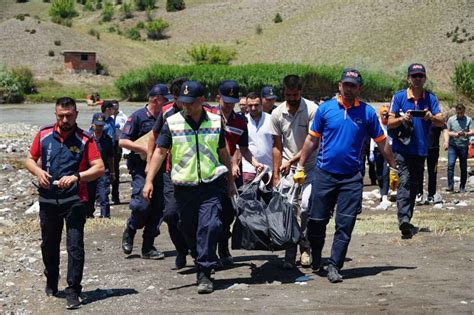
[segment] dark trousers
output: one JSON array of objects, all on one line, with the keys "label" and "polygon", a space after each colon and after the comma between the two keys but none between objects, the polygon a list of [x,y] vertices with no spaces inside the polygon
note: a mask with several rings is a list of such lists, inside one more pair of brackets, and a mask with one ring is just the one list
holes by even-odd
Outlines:
[{"label": "dark trousers", "polygon": [[352,174],[346,175],[335,174],[327,172],[318,168],[312,186],[310,217],[307,229],[308,235],[308,239],[311,245],[313,260],[313,265],[320,266],[322,250],[324,246],[326,233],[326,227],[332,215],[337,204],[335,220],[336,229],[334,235],[329,264],[342,268],[344,263],[352,233],[356,220],[356,216],[360,212],[362,205],[363,177],[360,172]]},{"label": "dark trousers", "polygon": [[218,266],[218,261],[216,253],[217,242],[221,232],[222,224],[220,217],[222,212],[221,201],[221,191],[218,184],[215,182],[191,187],[175,186],[175,198],[177,203],[180,220],[180,227],[184,234],[189,249],[196,249],[196,262],[200,270],[209,270]]},{"label": "dark trousers", "polygon": [[135,230],[143,228],[143,240],[142,251],[149,251],[153,245],[155,237],[159,235],[159,227],[163,214],[164,203],[163,190],[163,173],[158,173],[155,178],[154,183],[153,195],[150,202],[146,201],[143,196],[143,189],[145,182],[145,163],[137,162],[129,167],[132,178],[131,187],[132,185],[132,194],[129,207],[132,211],[127,223],[128,228]]},{"label": "dark trousers", "polygon": [[95,202],[98,198],[99,202],[101,215],[103,217],[110,217],[110,205],[109,201],[110,187],[110,172],[106,169],[106,173],[95,181],[89,182],[87,183],[88,197],[88,202],[86,203],[87,211],[87,215],[91,216],[95,211]]},{"label": "dark trousers", "polygon": [[178,254],[187,255],[189,251],[184,235],[181,231],[179,227],[179,221],[178,206],[174,194],[174,186],[171,180],[169,173],[163,174],[164,190],[164,210],[163,219],[167,224],[170,238],[174,245]]},{"label": "dark trousers", "polygon": [[370,177],[371,184],[373,184],[377,183],[376,165],[375,162],[376,161],[372,162],[369,160],[368,159],[369,173],[369,179]]},{"label": "dark trousers", "polygon": [[437,170],[439,155],[439,148],[432,148],[428,149],[427,163],[428,175],[428,195],[429,197],[433,197],[436,193],[437,187]]},{"label": "dark trousers", "polygon": [[122,151],[121,147],[118,146],[118,143],[115,144],[114,164],[114,168],[115,178],[112,182],[112,200],[115,201],[120,199],[119,197],[119,193],[120,173],[120,162],[122,158]]},{"label": "dark trousers", "polygon": [[84,248],[84,227],[86,215],[86,210],[84,205],[79,202],[58,206],[45,203],[40,203],[40,212],[39,212],[42,241],[41,247],[43,262],[45,266],[45,273],[49,287],[53,289],[57,289],[59,276],[60,254],[60,245],[63,226],[66,221],[66,238],[68,258],[67,277],[68,286],[65,290],[66,294],[76,293],[80,294],[82,289],[81,282],[83,274],[84,262],[85,255]]},{"label": "dark trousers", "polygon": [[[234,209],[231,199],[228,196],[228,183],[226,177],[221,177],[219,180],[219,184],[221,191],[222,215],[221,213],[222,227],[222,231],[220,235],[218,243],[219,247],[219,251],[228,249],[228,245],[229,239],[232,235],[231,231],[231,227],[236,215],[236,209]],[[239,186],[237,183],[237,181],[235,186]]]},{"label": "dark trousers", "polygon": [[374,151],[374,160],[376,171],[377,181],[380,191],[380,195],[384,196],[388,195],[389,185],[389,167],[383,156],[378,149],[379,148],[375,148]]},{"label": "dark trousers", "polygon": [[410,222],[413,215],[413,211],[415,203],[416,196],[422,189],[423,181],[422,181],[424,169],[425,157],[421,156],[403,154],[399,153],[395,153],[395,156],[398,168],[399,184],[397,192],[397,197],[398,219],[400,225],[404,222]]},{"label": "dark trousers", "polygon": [[460,171],[460,189],[464,189],[466,184],[467,178],[467,165],[468,147],[458,146],[452,145],[450,144],[448,148],[448,188],[453,189],[454,187],[454,170],[457,158],[459,158]]}]

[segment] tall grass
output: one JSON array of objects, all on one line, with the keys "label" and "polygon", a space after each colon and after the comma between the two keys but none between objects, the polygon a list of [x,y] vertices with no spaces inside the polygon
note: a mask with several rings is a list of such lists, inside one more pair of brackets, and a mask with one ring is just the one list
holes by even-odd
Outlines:
[{"label": "tall grass", "polygon": [[[217,93],[218,86],[221,81],[227,79],[233,79],[240,83],[242,96],[251,91],[259,91],[263,86],[268,85],[274,87],[277,92],[281,92],[281,81],[287,74],[296,74],[302,77],[305,85],[303,94],[310,98],[318,98],[326,96],[333,96],[337,91],[337,85],[343,67],[335,66],[315,66],[291,64],[256,64],[232,66],[216,65],[191,65],[185,66],[155,64],[146,68],[131,71],[121,76],[115,81],[115,85],[123,98],[139,101],[145,100],[149,88],[156,83],[168,83],[177,77],[184,76],[201,82],[205,87],[208,99],[213,99]],[[376,101],[388,100],[398,87],[398,81],[395,77],[391,77],[384,74],[361,71],[365,81],[362,97],[367,100]]]},{"label": "tall grass", "polygon": [[464,62],[457,64],[455,68],[453,79],[453,83],[457,93],[462,95],[468,99],[472,102],[474,102],[474,62],[468,62],[464,61]]}]

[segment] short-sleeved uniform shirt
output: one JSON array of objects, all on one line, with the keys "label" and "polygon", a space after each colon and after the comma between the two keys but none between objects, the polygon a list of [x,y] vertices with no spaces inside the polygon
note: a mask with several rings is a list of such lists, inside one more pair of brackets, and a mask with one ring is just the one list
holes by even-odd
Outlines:
[{"label": "short-sleeved uniform shirt", "polygon": [[349,106],[343,102],[342,98],[340,97],[322,103],[318,109],[310,131],[311,135],[320,139],[320,147],[317,159],[317,167],[331,173],[340,174],[353,174],[359,172],[363,163],[362,154],[363,147],[369,137],[373,139],[377,142],[383,141],[386,137],[380,124],[375,109],[363,102],[356,100],[353,106]]},{"label": "short-sleeved uniform shirt", "polygon": [[[449,131],[455,132],[466,131],[470,131],[472,127],[472,119],[468,116],[465,115],[461,118],[459,118],[455,115],[449,118],[447,123],[447,127]],[[457,138],[449,136],[449,145],[460,147],[467,147],[469,144],[469,137],[461,137]]]},{"label": "short-sleeved uniform shirt", "polygon": [[[283,148],[282,157],[284,161],[288,161],[302,149],[307,135],[315,114],[318,107],[315,103],[303,98],[301,98],[300,104],[296,113],[292,115],[288,112],[286,101],[280,104],[277,108],[272,111],[271,118],[271,131],[272,135],[281,137],[282,139]],[[306,172],[307,172],[315,167],[316,157],[316,152],[313,152],[308,158],[304,166]]]},{"label": "short-sleeved uniform shirt", "polygon": [[[250,114],[246,115],[248,130],[248,138],[249,150],[258,162],[269,166],[270,171],[273,168],[272,161],[273,136],[271,132],[271,115],[262,111],[262,115],[258,123],[252,118]],[[250,164],[246,159],[242,159],[242,171],[248,173],[256,173],[255,167]]]},{"label": "short-sleeved uniform shirt", "polygon": [[232,157],[237,149],[237,146],[241,147],[248,147],[248,138],[247,119],[242,114],[238,114],[232,111],[228,119],[225,118],[219,107],[209,107],[205,109],[213,113],[220,115],[224,119],[225,123],[225,138],[229,147],[230,155]]},{"label": "short-sleeved uniform shirt", "polygon": [[[88,141],[84,149],[85,151],[82,159],[79,165],[79,173],[88,169],[91,162],[97,159],[100,159],[101,157],[100,153],[94,140],[90,140],[92,141]],[[38,132],[33,140],[32,145],[29,152],[35,161],[41,158],[40,132]],[[79,187],[79,193],[80,201],[84,202],[88,200],[88,195],[86,182],[81,181]],[[60,130],[56,124],[54,128],[58,133],[61,139],[65,139],[65,137],[74,136],[75,132],[71,132],[70,134],[66,134]]]},{"label": "short-sleeved uniform shirt", "polygon": [[135,141],[152,130],[154,123],[155,125],[156,118],[145,106],[131,114],[129,118],[128,118],[122,131],[121,139],[127,139],[133,141]]},{"label": "short-sleeved uniform shirt", "polygon": [[113,156],[114,156],[114,145],[110,136],[104,133],[103,133],[101,137],[98,140],[94,134],[93,133],[93,137],[96,142],[99,151],[103,161],[106,170],[110,170],[110,166],[108,163],[108,159]]},{"label": "short-sleeved uniform shirt", "polygon": [[[163,148],[170,149],[172,145],[172,135],[168,125],[167,120],[163,126],[156,141],[156,146]],[[199,122],[196,122],[191,118],[184,116],[184,112],[182,111],[176,114],[183,115],[186,121],[190,126],[193,130],[198,130],[203,121],[208,120],[207,111],[203,109]],[[219,135],[219,139],[218,148],[221,149],[226,146],[225,133],[224,129],[222,124],[221,131]]]},{"label": "short-sleeved uniform shirt", "polygon": [[[422,98],[416,100],[410,88],[407,89],[397,92],[392,98],[390,109],[390,113],[397,115],[400,113],[405,113],[409,110],[422,110],[427,109],[434,115],[440,113],[439,103],[435,95],[428,91],[424,91]],[[412,119],[413,125],[413,131],[411,135],[411,140],[406,146],[399,139],[393,139],[392,148],[394,152],[420,156],[427,156],[428,146],[428,140],[429,130],[432,124],[432,122],[428,120],[426,121],[422,118],[415,117]]]}]

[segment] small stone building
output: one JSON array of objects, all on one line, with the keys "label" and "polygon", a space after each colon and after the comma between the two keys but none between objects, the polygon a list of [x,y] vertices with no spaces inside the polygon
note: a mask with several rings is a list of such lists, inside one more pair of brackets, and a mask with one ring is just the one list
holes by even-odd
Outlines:
[{"label": "small stone building", "polygon": [[90,51],[72,51],[68,50],[63,52],[64,60],[64,69],[66,72],[75,73],[85,72],[89,73],[96,74],[96,52]]}]

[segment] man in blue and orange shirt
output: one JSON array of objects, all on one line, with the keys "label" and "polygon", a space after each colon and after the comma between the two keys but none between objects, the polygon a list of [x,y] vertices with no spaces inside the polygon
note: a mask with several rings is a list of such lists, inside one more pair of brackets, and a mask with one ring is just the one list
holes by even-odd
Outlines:
[{"label": "man in blue and orange shirt", "polygon": [[[432,124],[441,127],[444,123],[442,114],[436,96],[423,88],[426,81],[426,69],[422,64],[414,63],[409,66],[407,76],[409,87],[394,94],[391,103],[387,127],[389,131],[400,127],[404,122],[413,125],[410,136],[402,141],[401,139],[394,137],[392,146],[399,170],[399,186],[397,192],[398,221],[401,232],[404,239],[411,238],[419,230],[410,222],[412,217],[417,194],[422,190],[424,165],[428,150],[429,145],[428,141],[429,131]],[[422,117],[417,117],[413,116],[415,110],[422,111]]]},{"label": "man in blue and orange shirt", "polygon": [[[76,121],[78,114],[75,101],[68,97],[58,98],[55,105],[56,124],[43,127],[35,137],[25,162],[25,166],[29,172],[37,177],[39,185],[40,223],[42,242],[41,246],[43,262],[45,266],[44,273],[47,279],[45,291],[48,296],[56,296],[58,292],[61,235],[64,223],[66,223],[68,262],[67,280],[68,286],[65,290],[68,309],[80,308],[79,296],[82,289],[81,282],[83,274],[84,260],[84,226],[86,219],[86,209],[84,204],[87,200],[87,190],[86,183],[95,180],[104,174],[104,165],[96,145],[92,137],[77,126]],[[41,160],[40,166],[37,161]]]},{"label": "man in blue and orange shirt", "polygon": [[328,268],[328,278],[331,283],[342,282],[342,277],[338,272],[343,266],[357,215],[361,211],[362,203],[363,179],[360,169],[363,162],[361,155],[362,147],[367,137],[374,139],[381,153],[394,170],[396,166],[393,155],[380,124],[375,110],[369,105],[359,100],[358,97],[362,89],[363,80],[359,71],[352,68],[348,68],[343,71],[339,85],[340,96],[323,103],[318,109],[311,128],[305,142],[294,178],[295,182],[304,182],[304,164],[313,151],[320,147],[316,164],[316,173],[312,185],[310,216],[308,224],[308,236],[311,246],[314,270],[319,270],[321,261],[321,253],[324,245],[326,233],[326,227],[337,203],[335,218],[336,229],[334,236]]}]

